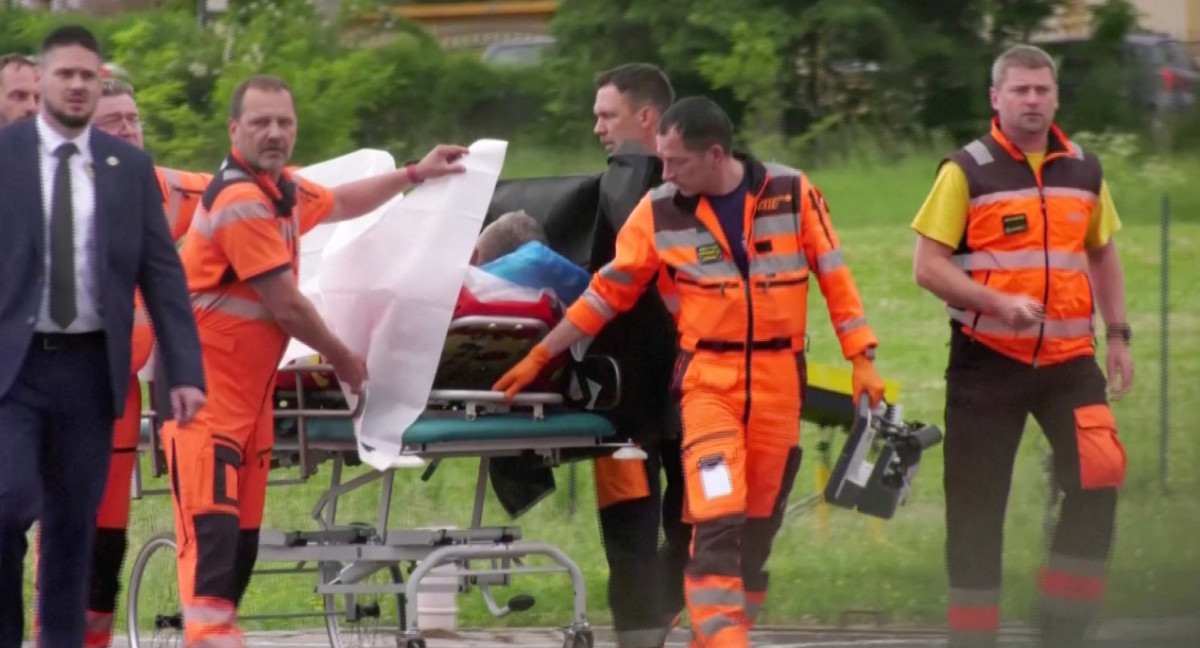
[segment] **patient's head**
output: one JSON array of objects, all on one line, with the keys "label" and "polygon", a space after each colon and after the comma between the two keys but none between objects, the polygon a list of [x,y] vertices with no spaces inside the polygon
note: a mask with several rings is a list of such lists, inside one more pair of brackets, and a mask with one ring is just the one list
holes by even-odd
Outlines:
[{"label": "patient's head", "polygon": [[512,252],[531,241],[538,241],[546,245],[547,240],[544,230],[539,222],[522,210],[504,213],[483,229],[478,238],[471,259],[471,265],[483,265]]}]

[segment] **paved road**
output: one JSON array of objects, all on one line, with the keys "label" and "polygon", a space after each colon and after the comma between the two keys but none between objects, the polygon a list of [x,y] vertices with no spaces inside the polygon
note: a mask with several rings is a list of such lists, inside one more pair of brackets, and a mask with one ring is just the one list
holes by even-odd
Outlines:
[{"label": "paved road", "polygon": [[[803,629],[791,628],[770,628],[754,631],[753,639],[754,646],[778,648],[904,648],[944,646],[944,640],[939,632],[932,630],[894,629],[873,629],[867,630],[824,628]],[[1103,627],[1094,648],[1200,648],[1200,617],[1193,619],[1109,623]],[[496,631],[466,630],[454,632],[430,631],[427,636],[428,648],[563,648],[562,631],[550,629],[505,629]],[[287,632],[283,633],[254,633],[247,638],[251,648],[326,648],[330,645],[324,632]],[[1027,630],[1022,628],[1006,628],[1001,642],[1002,648],[1036,648],[1037,644]],[[355,638],[345,648],[396,648],[388,636]],[[595,632],[596,646],[605,648],[614,646],[609,628],[596,628]],[[667,648],[687,648],[688,632],[676,630],[668,641]],[[130,648],[125,638],[119,637],[112,648]],[[172,648],[180,643],[155,643],[153,648]]]}]

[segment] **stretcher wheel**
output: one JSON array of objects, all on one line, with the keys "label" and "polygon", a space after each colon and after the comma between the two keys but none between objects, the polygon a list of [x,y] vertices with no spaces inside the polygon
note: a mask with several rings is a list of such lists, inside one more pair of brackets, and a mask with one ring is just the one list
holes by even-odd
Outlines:
[{"label": "stretcher wheel", "polygon": [[[405,598],[403,594],[372,593],[338,593],[323,595],[327,631],[331,648],[381,648],[394,646],[396,633],[404,629],[404,614]],[[403,579],[398,564],[380,569],[357,583],[362,585],[403,583]],[[320,565],[323,582],[330,582],[341,570],[343,566],[340,562],[325,562]]]},{"label": "stretcher wheel", "polygon": [[567,630],[563,648],[593,648],[594,644],[594,636],[591,630]]},{"label": "stretcher wheel", "polygon": [[127,625],[130,648],[173,648],[183,645],[183,618],[179,595],[176,555],[176,542],[173,534],[162,534],[153,537],[144,544],[136,556],[128,588],[127,601]]}]

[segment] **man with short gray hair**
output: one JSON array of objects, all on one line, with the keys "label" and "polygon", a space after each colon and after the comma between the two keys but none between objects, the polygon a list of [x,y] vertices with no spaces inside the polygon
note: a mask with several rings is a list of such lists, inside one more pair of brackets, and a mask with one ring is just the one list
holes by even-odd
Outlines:
[{"label": "man with short gray hair", "polygon": [[31,59],[18,53],[0,54],[0,127],[36,114],[39,103],[38,77],[36,63]]},{"label": "man with short gray hair", "polygon": [[483,265],[515,251],[528,242],[537,241],[548,245],[546,234],[541,224],[535,219],[523,210],[504,213],[481,231],[471,258],[471,265]]}]

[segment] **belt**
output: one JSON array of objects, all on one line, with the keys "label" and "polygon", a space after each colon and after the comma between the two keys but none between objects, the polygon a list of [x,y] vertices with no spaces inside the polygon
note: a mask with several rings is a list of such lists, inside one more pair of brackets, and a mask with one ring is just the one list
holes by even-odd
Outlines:
[{"label": "belt", "polygon": [[[696,349],[715,352],[741,352],[746,350],[745,342],[700,339],[696,344]],[[751,343],[751,349],[757,351],[763,351],[791,349],[792,339],[788,337],[778,337],[765,340],[756,340]]]},{"label": "belt", "polygon": [[35,332],[33,336],[33,347],[40,350],[49,351],[65,350],[95,346],[105,343],[105,331],[95,331],[80,333],[45,333]]}]

